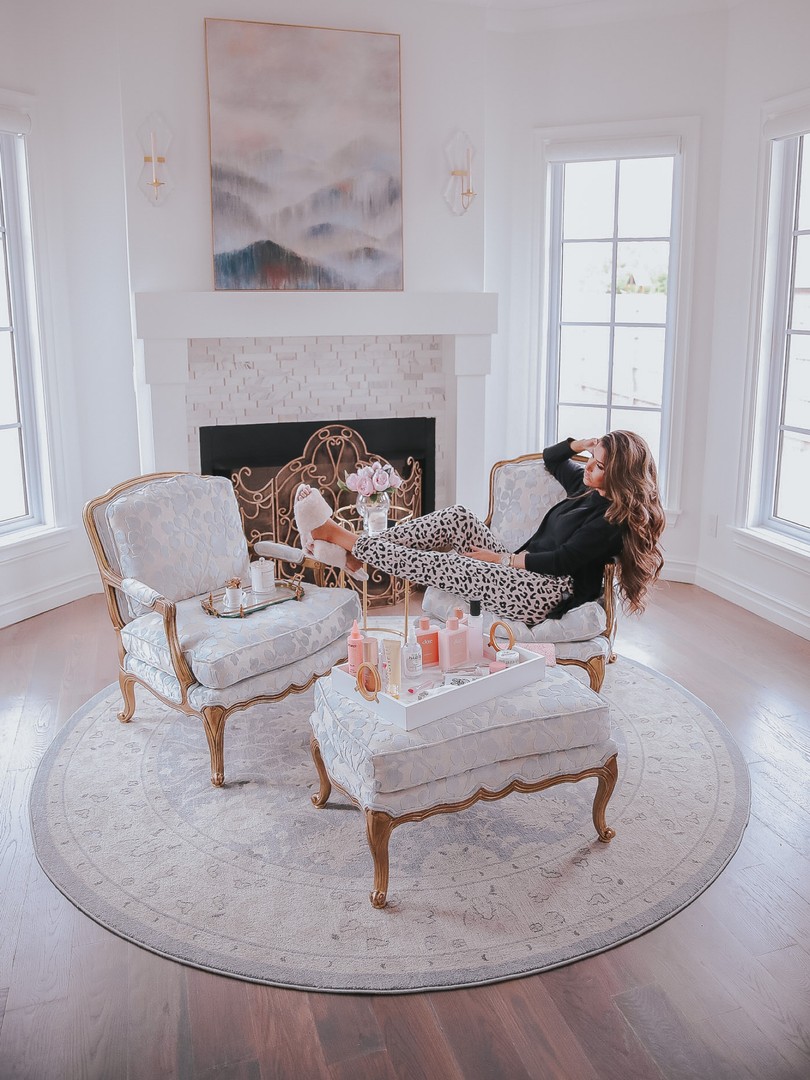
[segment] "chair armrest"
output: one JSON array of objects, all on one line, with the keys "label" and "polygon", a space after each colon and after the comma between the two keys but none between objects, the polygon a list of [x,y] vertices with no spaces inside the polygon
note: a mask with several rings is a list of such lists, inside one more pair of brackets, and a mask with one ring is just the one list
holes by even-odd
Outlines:
[{"label": "chair armrest", "polygon": [[143,605],[144,606],[154,609],[158,600],[166,600],[158,592],[139,580],[132,578],[122,578],[118,587],[125,595]]},{"label": "chair armrest", "polygon": [[305,558],[305,552],[300,548],[296,548],[289,545],[268,541],[258,541],[253,545],[255,553],[260,556],[283,560],[297,565],[303,562]]},{"label": "chair armrest", "polygon": [[115,574],[101,574],[108,584],[118,589],[128,597],[157,612],[162,616],[164,628],[174,672],[180,686],[182,703],[186,703],[187,691],[196,681],[182,651],[176,626],[176,605],[140,580],[132,578],[120,578]]}]

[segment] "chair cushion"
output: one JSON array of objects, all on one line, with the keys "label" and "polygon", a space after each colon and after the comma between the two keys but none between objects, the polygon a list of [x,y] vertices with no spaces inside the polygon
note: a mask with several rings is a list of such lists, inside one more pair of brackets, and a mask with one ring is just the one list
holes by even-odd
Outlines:
[{"label": "chair cushion", "polygon": [[[604,633],[607,624],[606,611],[598,601],[591,601],[570,610],[559,619],[549,619],[530,628],[524,623],[514,620],[502,619],[511,629],[517,642],[547,642],[554,643],[586,641]],[[431,586],[425,592],[422,603],[423,612],[443,622],[459,607],[466,611],[470,610],[468,602],[454,594]],[[486,634],[495,617],[484,612],[483,624]],[[501,630],[497,636],[507,637]]]},{"label": "chair cushion", "polygon": [[[204,477],[193,474],[180,474],[122,494],[107,505],[106,517],[116,549],[122,577],[137,579],[174,602],[222,588],[228,579],[236,577],[247,584],[249,576],[249,555],[237,501],[231,481],[224,477]],[[132,615],[142,615],[146,609],[135,600],[128,599]]]},{"label": "chair cushion", "polygon": [[[249,678],[224,689],[213,689],[194,683],[188,690],[188,703],[192,709],[200,710],[207,706],[221,706],[227,708],[247,702],[258,697],[281,697],[290,692],[291,688],[307,688],[314,679],[326,675],[335,664],[346,660],[346,638],[340,638],[318,651],[284,667]],[[124,670],[132,674],[164,697],[167,701],[179,704],[182,698],[179,682],[174,676],[129,655],[124,658]]]},{"label": "chair cushion", "polygon": [[603,742],[610,734],[609,704],[559,668],[551,668],[542,684],[529,686],[407,732],[379,721],[360,701],[344,697],[333,689],[331,677],[318,682],[315,689],[315,708],[310,721],[328,770],[331,762],[341,759],[355,778],[351,790],[366,806],[373,793],[398,791],[450,777],[495,764]]},{"label": "chair cushion", "polygon": [[613,651],[611,640],[604,636],[598,636],[587,641],[562,643],[556,646],[557,659],[561,661],[572,660],[586,662],[601,655],[607,662]]},{"label": "chair cushion", "polygon": [[[228,688],[248,678],[288,666],[347,636],[360,611],[357,595],[349,589],[305,587],[302,601],[289,601],[239,619],[213,618],[202,610],[199,596],[177,603],[177,630],[183,653],[198,683],[212,689]],[[122,629],[122,640],[128,655],[170,675],[174,675],[161,615],[153,612],[136,618]]]}]

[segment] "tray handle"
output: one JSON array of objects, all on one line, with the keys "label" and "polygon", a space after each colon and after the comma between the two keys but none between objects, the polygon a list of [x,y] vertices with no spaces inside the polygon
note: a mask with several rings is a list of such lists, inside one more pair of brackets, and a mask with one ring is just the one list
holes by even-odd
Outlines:
[{"label": "tray handle", "polygon": [[[365,661],[358,666],[356,688],[356,690],[368,701],[378,702],[378,693],[382,688],[382,684],[380,674],[376,666]],[[364,673],[368,673],[369,677],[367,681],[364,677]]]},{"label": "tray handle", "polygon": [[497,652],[499,647],[496,643],[495,638],[495,632],[498,627],[502,627],[507,632],[509,640],[507,648],[510,650],[514,648],[515,642],[515,637],[511,628],[504,621],[496,621],[491,625],[489,635],[489,647]]}]

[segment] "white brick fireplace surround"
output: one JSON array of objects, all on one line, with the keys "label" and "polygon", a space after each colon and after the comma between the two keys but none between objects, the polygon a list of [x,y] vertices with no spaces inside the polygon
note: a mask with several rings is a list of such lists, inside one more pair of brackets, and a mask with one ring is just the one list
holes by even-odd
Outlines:
[{"label": "white brick fireplace surround", "polygon": [[497,329],[497,294],[478,293],[138,293],[134,299],[137,342],[136,387],[142,472],[199,469],[198,429],[205,423],[242,424],[314,419],[335,420],[424,415],[437,417],[437,505],[458,500],[480,513],[485,509],[488,468],[484,453],[485,387],[491,364],[491,338]]}]

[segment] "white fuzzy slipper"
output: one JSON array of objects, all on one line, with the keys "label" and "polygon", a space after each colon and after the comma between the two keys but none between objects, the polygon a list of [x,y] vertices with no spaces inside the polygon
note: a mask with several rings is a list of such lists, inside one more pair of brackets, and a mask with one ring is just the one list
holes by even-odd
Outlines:
[{"label": "white fuzzy slipper", "polygon": [[326,541],[314,540],[312,547],[311,557],[321,563],[341,569],[350,577],[358,581],[368,581],[368,572],[362,566],[355,569],[349,568],[346,560],[347,552],[341,547]]},{"label": "white fuzzy slipper", "polygon": [[313,542],[312,531],[324,524],[332,518],[333,510],[319,492],[305,484],[300,484],[296,490],[293,503],[293,513],[304,551],[311,552]]},{"label": "white fuzzy slipper", "polygon": [[270,541],[259,541],[254,544],[254,550],[256,554],[260,556],[280,559],[295,564],[300,564],[304,559],[306,554],[302,549],[283,544]]}]

